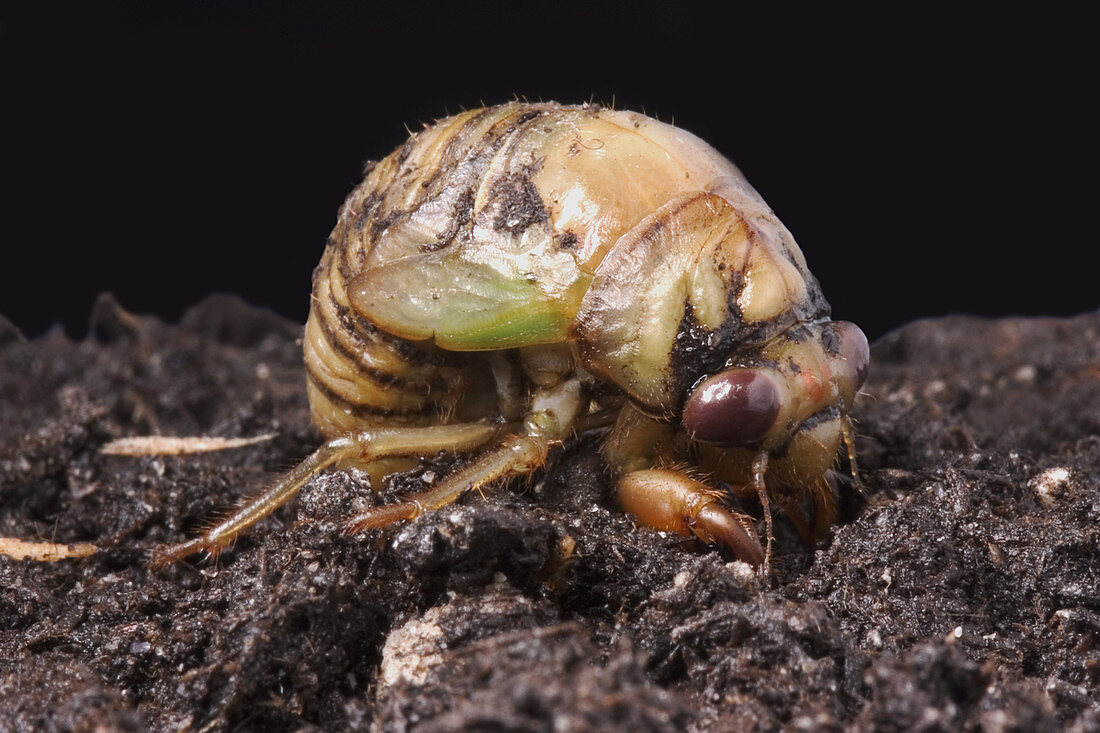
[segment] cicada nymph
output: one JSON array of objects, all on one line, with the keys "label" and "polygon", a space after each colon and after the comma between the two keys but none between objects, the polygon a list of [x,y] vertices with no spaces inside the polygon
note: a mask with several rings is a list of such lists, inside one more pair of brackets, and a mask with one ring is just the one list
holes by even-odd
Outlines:
[{"label": "cicada nymph", "polygon": [[461,113],[426,128],[372,168],[345,201],[316,271],[304,348],[312,419],[329,441],[265,492],[191,541],[161,549],[160,563],[201,550],[216,552],[246,528],[286,501],[315,473],[336,463],[357,462],[378,477],[442,450],[475,454],[469,463],[424,492],[349,518],[349,532],[382,526],[444,506],[477,486],[541,468],[552,448],[588,430],[604,430],[603,454],[617,475],[617,498],[642,524],[724,545],[738,558],[757,565],[766,559],[750,517],[729,509],[715,486],[759,497],[770,522],[771,503],[781,508],[810,543],[836,520],[836,491],[829,475],[844,442],[854,462],[847,416],[868,368],[868,342],[857,326],[829,320],[829,307],[794,238],[733,164],[692,134],[639,114],[596,107],[516,103]]}]

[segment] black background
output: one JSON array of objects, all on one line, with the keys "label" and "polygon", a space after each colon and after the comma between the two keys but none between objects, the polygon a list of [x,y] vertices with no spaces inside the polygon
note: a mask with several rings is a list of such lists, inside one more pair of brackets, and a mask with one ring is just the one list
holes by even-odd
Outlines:
[{"label": "black background", "polygon": [[837,316],[859,322],[873,338],[915,317],[953,313],[1066,315],[1098,307],[1096,230],[1089,225],[1095,195],[1096,57],[1082,6],[1054,3],[655,3],[508,3],[302,4],[193,0],[40,6],[33,16],[0,10],[4,192],[0,233],[0,311],[31,337],[59,321],[72,336],[83,337],[96,292],[112,290],[127,309],[172,319],[210,292],[233,292],[304,322],[312,273],[341,200],[358,180],[364,160],[383,157],[423,122],[466,108],[515,98],[602,102],[645,112],[695,132],[735,161],[797,237]]}]

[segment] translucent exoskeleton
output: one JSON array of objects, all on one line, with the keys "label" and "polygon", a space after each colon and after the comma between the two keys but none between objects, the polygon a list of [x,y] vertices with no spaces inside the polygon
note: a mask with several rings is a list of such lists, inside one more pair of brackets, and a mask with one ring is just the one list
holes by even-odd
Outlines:
[{"label": "translucent exoskeleton", "polygon": [[[202,550],[214,553],[290,498],[316,471],[353,461],[370,471],[376,487],[381,476],[441,450],[476,454],[467,465],[421,494],[349,518],[349,532],[387,525],[446,505],[481,484],[538,470],[554,447],[587,430],[604,430],[603,455],[616,473],[618,502],[644,525],[724,545],[738,558],[757,565],[770,556],[772,503],[788,515],[805,541],[814,543],[835,520],[837,502],[831,472],[843,442],[855,469],[848,414],[868,367],[868,342],[856,325],[829,320],[829,307],[792,236],[733,164],[692,134],[636,113],[595,107],[516,103],[461,113],[426,128],[370,170],[345,202],[316,271],[304,348],[312,419],[329,440],[302,464],[196,539],[159,549],[158,564]],[[716,485],[759,498],[768,523],[768,551],[762,548],[750,518],[727,507]]]}]

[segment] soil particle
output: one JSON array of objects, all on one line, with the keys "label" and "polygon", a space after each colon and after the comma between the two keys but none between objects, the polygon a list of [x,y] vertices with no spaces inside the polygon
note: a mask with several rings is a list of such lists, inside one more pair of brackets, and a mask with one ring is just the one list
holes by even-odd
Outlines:
[{"label": "soil particle", "polygon": [[651,682],[645,675],[642,655],[631,651],[628,645],[611,651],[606,660],[588,639],[588,633],[578,624],[565,624],[500,634],[452,652],[449,661],[436,670],[434,684],[420,686],[399,685],[382,700],[380,731],[452,731],[461,730],[526,731],[660,731],[683,730],[692,717],[686,699]]},{"label": "soil particle", "polygon": [[[0,318],[0,536],[97,544],[93,557],[49,563],[0,559],[0,730],[640,730],[644,731],[799,730],[1100,731],[1100,313],[1061,320],[952,318],[911,324],[874,345],[870,380],[856,406],[864,495],[845,489],[842,521],[822,549],[803,548],[784,519],[777,522],[775,578],[770,581],[708,549],[641,529],[615,508],[594,437],[568,445],[537,476],[398,526],[350,537],[341,532],[345,517],[446,475],[458,459],[441,455],[371,491],[366,473],[336,470],[313,478],[297,498],[217,558],[148,571],[148,555],[158,543],[179,540],[304,456],[322,440],[309,423],[297,326],[231,297],[205,300],[174,327],[128,313],[107,297],[96,305],[88,339],[73,342],[57,329],[29,343]],[[243,448],[189,456],[138,458],[102,455],[98,448],[114,438],[138,435],[247,437],[266,433],[279,437]]]},{"label": "soil particle", "polygon": [[902,654],[890,653],[877,660],[866,675],[871,692],[871,702],[858,716],[856,728],[869,731],[958,730],[1053,732],[1063,730],[1050,699],[1036,680],[1005,680],[990,663],[982,666],[968,660],[950,641],[925,642]]},{"label": "soil particle", "polygon": [[506,176],[497,181],[490,193],[490,206],[494,208],[496,213],[492,223],[493,229],[497,231],[505,230],[514,235],[518,235],[532,225],[547,222],[549,217],[542,198],[530,177],[534,170]]}]

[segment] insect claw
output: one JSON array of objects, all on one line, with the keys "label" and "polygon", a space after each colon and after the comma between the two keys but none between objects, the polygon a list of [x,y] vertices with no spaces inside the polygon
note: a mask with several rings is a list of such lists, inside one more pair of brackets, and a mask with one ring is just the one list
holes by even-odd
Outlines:
[{"label": "insect claw", "polygon": [[149,564],[151,569],[155,571],[162,569],[191,555],[201,551],[207,551],[204,538],[200,536],[187,541],[170,545],[166,544],[158,545],[153,549]]},{"label": "insect claw", "polygon": [[696,535],[710,543],[717,543],[729,549],[738,559],[750,564],[763,567],[766,574],[770,573],[768,559],[760,544],[757,533],[746,515],[737,514],[722,508],[715,503],[705,507],[696,518],[692,528]]},{"label": "insect claw", "polygon": [[672,531],[684,536],[694,536],[707,543],[724,546],[739,559],[753,565],[766,564],[766,555],[749,517],[726,509],[719,505],[709,486],[673,470],[663,468],[641,470],[630,473],[620,479],[618,490],[619,502],[628,513],[634,514],[640,523],[661,531]]}]

